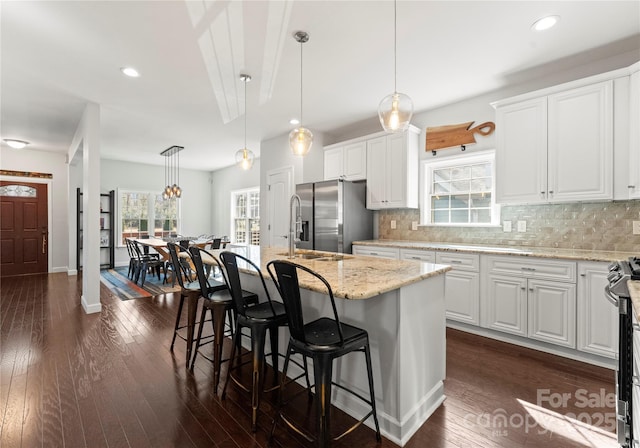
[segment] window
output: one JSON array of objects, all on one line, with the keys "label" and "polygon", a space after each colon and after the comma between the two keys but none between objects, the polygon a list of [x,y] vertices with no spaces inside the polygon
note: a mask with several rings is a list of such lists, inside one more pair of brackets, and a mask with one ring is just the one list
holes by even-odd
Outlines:
[{"label": "window", "polygon": [[422,213],[421,220],[423,224],[459,226],[480,226],[497,225],[499,221],[499,206],[495,204],[494,151],[488,151],[470,155],[458,156],[437,160],[422,160]]},{"label": "window", "polygon": [[[178,233],[179,225],[179,207],[177,199],[163,200],[161,194],[146,192],[139,192],[123,190],[118,190],[118,208],[119,214],[118,221],[121,246],[124,245],[124,238],[140,238],[152,236],[161,237]],[[148,230],[150,222],[154,224],[152,230]]]},{"label": "window", "polygon": [[260,212],[259,208],[260,196],[258,187],[253,189],[241,190],[231,192],[231,232],[232,236],[231,241],[233,244],[246,245],[260,245],[260,219],[259,221]]}]

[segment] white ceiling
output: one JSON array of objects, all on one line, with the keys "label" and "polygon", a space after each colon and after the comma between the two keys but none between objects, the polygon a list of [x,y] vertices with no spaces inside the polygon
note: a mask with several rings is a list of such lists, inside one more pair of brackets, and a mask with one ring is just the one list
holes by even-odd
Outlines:
[{"label": "white ceiling", "polygon": [[[300,114],[300,46],[291,35],[298,30],[308,31],[311,40],[304,45],[304,125],[313,131],[331,133],[350,124],[376,117],[379,100],[393,91],[393,1],[215,1],[5,1],[0,2],[1,62],[1,137],[31,141],[30,149],[67,152],[87,101],[101,105],[101,157],[163,165],[161,151],[172,145],[184,146],[180,161],[182,167],[212,170],[233,164],[235,152],[244,146],[244,85],[239,79],[240,72],[250,74],[254,80],[247,85],[248,147],[258,154],[260,141],[291,131],[289,119]],[[640,60],[640,1],[397,1],[397,56],[398,90],[411,96],[418,112],[521,82],[523,73],[533,74],[570,60],[570,56],[599,51],[602,57],[610,53],[636,51]],[[543,34],[529,29],[535,19],[551,14],[562,16],[559,25]],[[142,73],[138,79],[124,78],[118,68],[132,65]]]}]

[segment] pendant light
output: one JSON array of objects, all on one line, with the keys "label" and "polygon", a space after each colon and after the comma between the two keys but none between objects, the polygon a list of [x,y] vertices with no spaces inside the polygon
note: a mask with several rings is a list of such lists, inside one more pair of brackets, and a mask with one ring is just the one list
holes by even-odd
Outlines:
[{"label": "pendant light", "polygon": [[161,152],[160,154],[165,157],[165,180],[166,186],[163,190],[162,196],[164,200],[174,198],[180,198],[182,193],[181,187],[179,185],[179,152],[185,148],[183,147],[174,145]]},{"label": "pendant light", "polygon": [[235,159],[238,166],[244,170],[248,170],[252,168],[255,156],[253,152],[247,148],[247,83],[251,81],[251,76],[246,74],[241,74],[240,79],[245,83],[244,92],[244,116],[245,114],[244,123],[244,145],[243,149],[238,150],[235,155]]},{"label": "pendant light", "polygon": [[381,100],[378,109],[378,113],[381,124],[386,132],[395,133],[403,132],[407,130],[409,126],[413,111],[413,102],[409,96],[397,91],[397,0],[394,0],[394,92],[388,95]]},{"label": "pendant light", "polygon": [[296,129],[292,130],[289,136],[290,147],[293,154],[299,156],[305,156],[310,151],[313,141],[313,135],[311,131],[303,126],[302,111],[303,113],[303,79],[302,68],[303,64],[302,55],[302,44],[308,42],[309,38],[309,34],[303,31],[297,31],[294,35],[295,40],[300,43],[300,74],[300,124]]}]

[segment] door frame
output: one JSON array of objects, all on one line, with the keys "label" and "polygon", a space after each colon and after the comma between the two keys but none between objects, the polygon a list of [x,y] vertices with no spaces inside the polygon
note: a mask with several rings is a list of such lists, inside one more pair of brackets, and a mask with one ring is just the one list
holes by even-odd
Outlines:
[{"label": "door frame", "polygon": [[[289,198],[295,191],[295,182],[294,173],[295,175],[294,167],[291,165],[281,167],[266,171],[266,178],[265,178],[267,190],[268,190],[269,185],[269,181],[271,176],[283,173],[289,174],[290,182],[288,196]],[[273,229],[270,221],[272,204],[270,202],[270,197],[268,193],[265,196],[266,210],[266,214],[268,226],[268,240],[266,243],[266,247],[271,247],[273,239],[272,236]],[[262,222],[262,216],[261,219]]]},{"label": "door frame", "polygon": [[47,240],[47,272],[52,274],[52,252],[50,243],[52,239],[51,237],[52,233],[52,195],[53,179],[49,178],[43,178],[19,176],[14,176],[0,175],[0,180],[4,181],[13,182],[11,181],[19,182],[47,184],[47,225],[48,229]]}]

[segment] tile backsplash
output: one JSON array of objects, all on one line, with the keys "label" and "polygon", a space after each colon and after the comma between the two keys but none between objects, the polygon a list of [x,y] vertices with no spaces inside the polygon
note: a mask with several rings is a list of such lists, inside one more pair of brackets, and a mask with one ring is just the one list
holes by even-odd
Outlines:
[{"label": "tile backsplash", "polygon": [[[501,207],[501,221],[512,221],[512,232],[504,232],[502,227],[455,227],[421,226],[416,230],[411,230],[412,222],[420,220],[419,210],[399,209],[379,211],[379,239],[409,240],[490,245],[505,245],[597,250],[612,250],[633,252],[640,254],[640,235],[632,235],[633,221],[640,221],[640,200],[631,200],[600,203],[582,203],[506,206]],[[526,233],[517,232],[517,221],[526,221]],[[391,229],[391,220],[396,220],[396,229]]]}]

